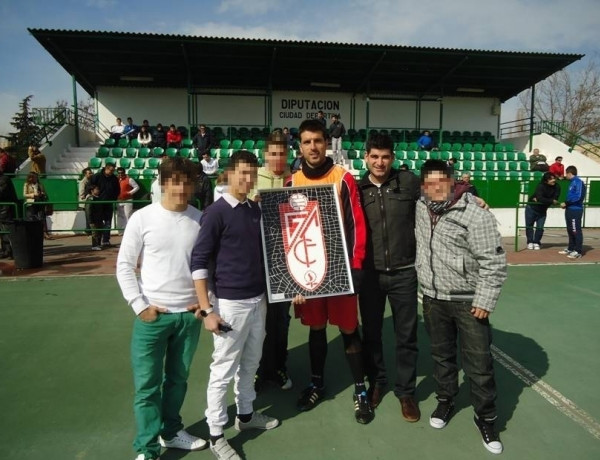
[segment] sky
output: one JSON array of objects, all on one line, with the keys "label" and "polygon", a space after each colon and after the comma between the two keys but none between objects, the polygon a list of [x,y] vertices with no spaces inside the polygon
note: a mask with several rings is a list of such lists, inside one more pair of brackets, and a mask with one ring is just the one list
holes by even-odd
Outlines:
[{"label": "sky", "polygon": [[[31,93],[33,107],[52,107],[60,100],[72,101],[72,79],[28,32],[27,28],[137,32],[244,38],[262,38],[325,41],[493,50],[587,54],[585,58],[569,67],[574,70],[600,55],[600,0],[422,0],[418,1],[396,0],[170,0],[117,1],[112,0],[1,0],[0,5],[0,136],[12,131],[9,122],[19,109],[18,103]],[[519,104],[515,97],[502,105],[503,121],[514,119]],[[78,99],[85,99],[88,95],[79,87]]]}]

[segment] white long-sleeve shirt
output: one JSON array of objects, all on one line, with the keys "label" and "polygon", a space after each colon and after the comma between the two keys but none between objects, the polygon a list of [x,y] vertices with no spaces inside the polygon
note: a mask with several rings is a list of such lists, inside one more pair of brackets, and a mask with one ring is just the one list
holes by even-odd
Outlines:
[{"label": "white long-sleeve shirt", "polygon": [[[118,282],[124,297],[137,315],[150,305],[167,308],[170,313],[178,313],[187,311],[187,307],[198,303],[190,268],[191,255],[200,227],[201,212],[190,205],[184,212],[167,211],[160,203],[153,203],[134,213],[128,222],[121,244],[118,256],[116,273]],[[137,258],[141,258],[140,279],[136,277]]]}]

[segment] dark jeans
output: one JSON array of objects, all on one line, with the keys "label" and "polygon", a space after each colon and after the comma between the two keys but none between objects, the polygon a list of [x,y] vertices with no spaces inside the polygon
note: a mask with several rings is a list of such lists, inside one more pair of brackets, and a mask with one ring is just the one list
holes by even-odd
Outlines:
[{"label": "dark jeans", "polygon": [[103,208],[102,212],[103,228],[105,229],[102,233],[102,243],[110,243],[110,238],[113,215],[113,204],[104,204],[100,206],[104,207]]},{"label": "dark jeans", "polygon": [[394,391],[397,397],[414,395],[415,391],[417,357],[418,353],[417,336],[417,277],[415,267],[389,272],[367,271],[359,296],[359,301],[363,334],[363,349],[365,370],[371,384],[387,385],[387,380],[382,341],[382,331],[385,306],[387,297],[391,306],[395,337],[396,381]]},{"label": "dark jeans", "polygon": [[[525,208],[525,216],[526,234],[527,244],[531,243],[540,244],[544,231],[544,226],[546,218],[546,213],[542,214],[536,210],[534,206],[528,205]],[[535,223],[535,234],[533,228]]]},{"label": "dark jeans", "polygon": [[462,367],[470,383],[471,402],[477,415],[484,418],[492,418],[496,416],[496,388],[493,365],[493,360],[490,349],[491,341],[491,330],[488,319],[476,319],[470,312],[472,306],[471,302],[461,302],[445,301],[423,296],[423,310],[425,325],[431,341],[431,352],[434,363],[433,375],[437,385],[436,392],[439,397],[453,399],[458,393],[457,344],[460,348]]},{"label": "dark jeans", "polygon": [[576,251],[582,255],[583,238],[582,227],[581,228],[583,213],[583,209],[573,209],[567,208],[565,211],[566,226],[569,240],[568,247],[569,251]]},{"label": "dark jeans", "polygon": [[291,303],[289,302],[267,303],[266,326],[266,336],[263,345],[263,350],[260,365],[257,374],[262,377],[267,379],[273,376],[280,370],[286,371],[289,326],[291,317],[289,313]]}]

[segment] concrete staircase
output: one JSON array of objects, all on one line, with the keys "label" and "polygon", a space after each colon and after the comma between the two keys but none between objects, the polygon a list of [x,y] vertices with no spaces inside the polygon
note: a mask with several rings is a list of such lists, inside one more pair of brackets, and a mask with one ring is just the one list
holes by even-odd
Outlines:
[{"label": "concrete staircase", "polygon": [[98,148],[98,144],[90,143],[82,147],[74,147],[70,146],[51,163],[47,171],[48,173],[57,174],[80,174],[83,168],[87,167],[90,159],[95,156]]}]

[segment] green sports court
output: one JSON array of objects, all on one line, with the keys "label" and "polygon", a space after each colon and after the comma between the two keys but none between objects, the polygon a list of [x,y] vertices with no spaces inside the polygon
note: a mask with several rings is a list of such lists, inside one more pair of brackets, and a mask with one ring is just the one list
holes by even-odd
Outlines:
[{"label": "green sports court", "polygon": [[[2,368],[0,375],[0,442],[3,459],[126,459],[134,457],[131,445],[134,434],[132,403],[133,387],[129,359],[129,343],[134,315],[123,299],[113,275],[53,277],[5,277],[0,283],[1,312],[0,333]],[[568,265],[509,266],[509,278],[492,319],[498,388],[499,429],[505,448],[502,459],[597,459],[600,455],[600,399],[597,389],[600,367],[597,354],[600,350],[599,264],[572,264]],[[369,425],[358,425],[353,417],[351,379],[341,352],[342,346],[338,332],[331,328],[328,336],[330,343],[326,374],[327,398],[311,412],[299,413],[294,406],[297,396],[308,380],[307,330],[296,320],[291,321],[288,365],[294,388],[288,392],[267,385],[257,398],[255,408],[281,419],[282,425],[273,431],[258,433],[236,433],[230,420],[225,435],[244,458],[279,459],[439,459],[485,458],[493,456],[485,450],[473,422],[466,382],[462,383],[455,416],[444,430],[433,430],[427,420],[435,405],[427,336],[421,320],[419,327],[419,358],[417,395],[423,415],[421,420],[413,425],[402,420],[399,403],[390,391],[376,411],[376,419]],[[202,331],[182,415],[190,433],[204,437],[208,435],[204,415],[208,369],[213,344],[208,333]],[[198,452],[166,451],[161,459],[212,459],[210,450]],[[389,315],[384,326],[387,363],[393,362],[392,327]],[[231,420],[236,411],[231,393],[229,411]]]}]

